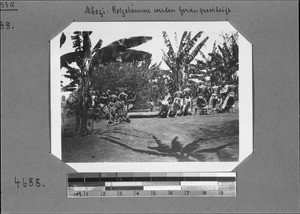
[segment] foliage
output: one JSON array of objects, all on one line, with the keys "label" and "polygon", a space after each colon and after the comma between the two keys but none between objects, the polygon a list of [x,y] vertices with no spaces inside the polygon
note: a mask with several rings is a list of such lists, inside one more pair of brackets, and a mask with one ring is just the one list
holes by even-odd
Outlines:
[{"label": "foliage", "polygon": [[212,82],[217,82],[224,81],[230,83],[239,83],[235,72],[239,70],[239,57],[238,36],[238,32],[230,34],[223,34],[223,42],[221,45],[217,45],[215,41],[212,51],[206,57],[201,51],[202,60],[196,60],[197,62],[194,74],[203,74],[200,78],[202,81],[205,77],[209,76]]},{"label": "foliage", "polygon": [[[70,84],[62,88],[62,91],[76,91],[76,97],[75,101],[76,111],[76,123],[75,128],[81,135],[85,135],[87,132],[87,118],[88,106],[90,102],[90,86],[92,73],[96,70],[99,65],[113,62],[122,61],[122,54],[127,54],[127,61],[136,61],[145,60],[151,58],[151,53],[128,49],[137,46],[146,42],[152,39],[152,37],[146,37],[142,36],[123,39],[114,42],[102,48],[102,39],[99,40],[93,49],[90,38],[91,31],[75,31],[73,36],[72,36],[74,52],[68,53],[61,56],[61,68],[65,67],[67,70],[65,77],[66,77],[72,80]],[[66,37],[62,32],[60,43],[60,47],[64,44]],[[70,66],[74,61],[80,69],[78,69]]]},{"label": "foliage", "polygon": [[91,83],[93,90],[98,90],[103,93],[108,90],[113,91],[123,88],[130,92],[134,92],[136,94],[137,100],[135,107],[145,108],[145,104],[151,100],[155,102],[156,101],[166,94],[165,79],[163,75],[163,71],[159,68],[160,64],[155,64],[150,67],[150,60],[139,63],[136,62],[132,63],[110,63],[106,65],[99,66],[96,72],[93,73]]},{"label": "foliage", "polygon": [[[91,74],[98,66],[112,62],[135,62],[150,59],[152,55],[149,53],[128,48],[137,46],[146,42],[152,39],[152,37],[142,37],[144,36],[133,37],[125,39],[121,39],[101,48],[103,41],[100,39],[91,51],[91,42],[89,36],[92,32],[87,32],[75,31],[73,36],[71,36],[73,43],[74,52],[68,53],[61,56],[61,68],[64,67],[68,69],[66,73],[69,74],[64,76],[72,80],[72,82],[61,90],[66,91],[74,91],[81,84],[80,80],[82,79],[84,75]],[[74,61],[80,69],[77,69],[69,66]],[[62,32],[61,40],[65,40],[65,36]],[[87,66],[86,68],[83,66]],[[84,73],[84,69],[86,70]]]},{"label": "foliage", "polygon": [[[163,60],[170,69],[171,73],[169,73],[171,90],[177,90],[182,87],[186,84],[189,78],[189,74],[191,63],[199,52],[208,39],[210,37],[206,37],[196,46],[198,40],[204,32],[202,31],[198,32],[192,39],[191,32],[185,31],[182,36],[178,49],[175,53],[175,51],[166,32],[163,30],[163,36],[165,44],[168,48],[168,52],[166,54],[162,49],[163,53]],[[177,38],[177,34],[175,34],[175,43],[178,44]]]}]

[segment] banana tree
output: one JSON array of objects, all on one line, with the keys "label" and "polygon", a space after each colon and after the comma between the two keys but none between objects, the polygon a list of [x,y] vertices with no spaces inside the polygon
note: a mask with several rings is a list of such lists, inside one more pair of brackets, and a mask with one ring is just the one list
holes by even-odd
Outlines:
[{"label": "banana tree", "polygon": [[228,34],[222,35],[224,42],[220,45],[216,45],[216,42],[214,43],[212,51],[206,56],[200,51],[201,57],[202,55],[202,60],[198,60],[196,65],[198,69],[196,70],[206,70],[205,75],[202,77],[210,76],[211,81],[216,83],[219,79],[223,79],[224,81],[232,83],[233,82],[237,83],[237,80],[233,78],[234,75],[239,68],[239,56],[238,37],[238,33],[234,33],[230,35]]},{"label": "banana tree", "polygon": [[[191,32],[185,31],[182,36],[179,46],[176,52],[175,51],[166,32],[163,30],[163,35],[164,41],[169,51],[166,54],[162,49],[163,55],[163,60],[170,69],[172,74],[170,76],[175,84],[175,88],[177,89],[181,88],[185,84],[189,77],[189,74],[191,63],[209,38],[208,36],[203,39],[198,45],[196,45],[198,40],[204,32],[202,31],[198,32],[192,39]],[[175,43],[178,44],[177,38],[177,34],[175,34]]]},{"label": "banana tree", "polygon": [[[153,56],[150,53],[136,50],[130,48],[138,46],[152,39],[152,37],[142,36],[121,39],[111,43],[104,47],[102,47],[103,41],[100,39],[92,49],[92,46],[90,36],[93,33],[90,31],[75,31],[73,36],[70,37],[73,41],[73,45],[74,51],[61,56],[61,68],[64,67],[68,70],[64,76],[72,80],[67,86],[62,87],[62,91],[77,91],[76,109],[75,111],[76,119],[75,130],[78,134],[83,135],[87,134],[88,110],[91,97],[90,93],[91,77],[93,72],[95,72],[100,65],[112,62],[120,62],[124,61],[128,62],[139,61],[149,59]],[[60,46],[62,46],[66,40],[66,36],[62,32]],[[77,68],[70,65],[75,62],[77,64]]]}]

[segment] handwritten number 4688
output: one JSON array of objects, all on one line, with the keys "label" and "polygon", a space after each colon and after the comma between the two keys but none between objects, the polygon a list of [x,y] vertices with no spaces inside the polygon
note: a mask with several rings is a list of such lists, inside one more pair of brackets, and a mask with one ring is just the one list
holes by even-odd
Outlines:
[{"label": "handwritten number 4688", "polygon": [[21,187],[25,187],[23,188],[30,187],[40,187],[42,186],[40,182],[40,178],[31,178],[31,177],[27,179],[23,178],[22,177],[22,181],[21,181],[17,178],[15,176],[15,185],[16,183],[18,190]]}]

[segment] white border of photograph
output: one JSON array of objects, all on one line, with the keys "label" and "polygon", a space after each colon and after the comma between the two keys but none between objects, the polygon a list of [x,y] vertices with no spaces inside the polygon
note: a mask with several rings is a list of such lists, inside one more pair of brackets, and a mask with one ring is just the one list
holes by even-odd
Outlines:
[{"label": "white border of photograph", "polygon": [[[78,172],[170,172],[178,171],[183,172],[204,172],[231,171],[253,152],[253,113],[252,84],[252,46],[239,32],[239,125],[239,161],[235,162],[143,162],[134,162],[130,163],[116,162],[104,162],[99,163],[95,162],[85,163],[66,163]],[[198,32],[199,31],[210,32],[215,30],[227,32],[230,31],[238,31],[228,21],[212,22],[203,21],[199,22],[187,22],[183,21],[177,22],[170,22],[74,22],[61,32],[88,31],[95,31],[95,29],[113,29],[122,32],[123,29],[139,29],[139,35],[148,36],[149,29],[154,29],[157,31],[166,31],[172,33],[185,30]],[[60,33],[50,41],[50,63],[51,93],[51,153],[62,160],[61,141],[61,114],[60,59],[61,54],[60,47]],[[143,31],[147,27],[148,32]],[[159,51],[162,48],[158,47]]]}]

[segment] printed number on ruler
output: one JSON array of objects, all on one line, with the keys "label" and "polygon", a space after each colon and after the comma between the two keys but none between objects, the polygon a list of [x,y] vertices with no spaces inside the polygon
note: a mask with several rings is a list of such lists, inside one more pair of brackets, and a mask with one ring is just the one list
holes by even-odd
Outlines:
[{"label": "printed number on ruler", "polygon": [[88,196],[88,192],[84,191],[77,191],[79,192],[75,192],[74,195],[75,196]]}]

